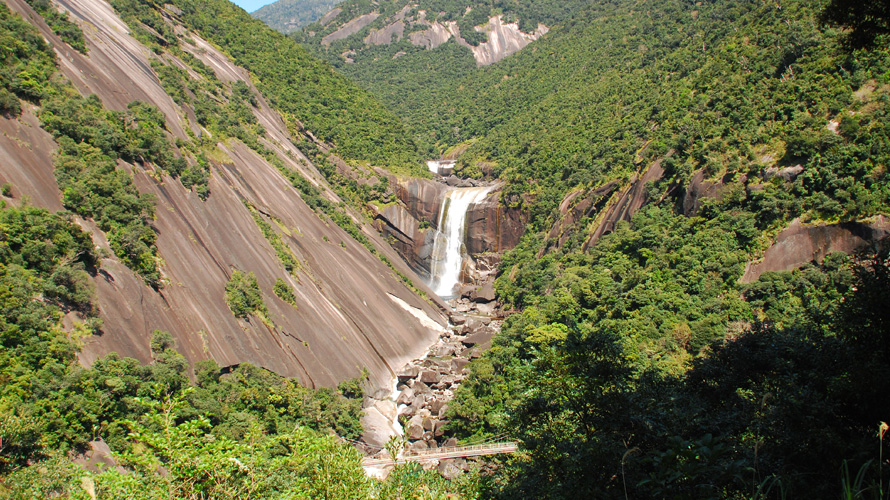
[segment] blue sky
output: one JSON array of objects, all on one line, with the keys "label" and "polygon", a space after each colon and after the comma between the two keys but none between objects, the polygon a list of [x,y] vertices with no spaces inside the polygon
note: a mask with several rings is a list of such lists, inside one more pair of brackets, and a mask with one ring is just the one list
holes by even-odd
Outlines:
[{"label": "blue sky", "polygon": [[272,3],[277,0],[237,0],[232,2],[234,3],[242,8],[248,12],[252,12],[267,4]]}]

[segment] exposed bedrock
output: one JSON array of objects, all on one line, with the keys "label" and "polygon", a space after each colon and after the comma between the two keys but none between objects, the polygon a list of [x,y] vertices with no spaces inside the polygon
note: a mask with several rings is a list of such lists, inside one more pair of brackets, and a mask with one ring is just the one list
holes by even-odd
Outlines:
[{"label": "exposed bedrock", "polygon": [[798,218],[791,222],[788,227],[779,234],[775,241],[765,252],[762,260],[749,264],[740,282],[747,283],[755,281],[764,273],[770,271],[785,271],[795,269],[812,262],[821,263],[825,256],[833,252],[842,252],[850,254],[875,248],[886,241],[890,233],[890,222],[885,216],[880,216],[873,222],[848,222],[836,224],[804,225]]},{"label": "exposed bedrock", "polygon": [[[408,289],[388,266],[336,225],[318,216],[274,165],[234,138],[218,145],[211,164],[210,196],[205,202],[179,182],[148,165],[119,163],[119,168],[133,173],[136,188],[157,198],[154,226],[164,286],[156,291],[114,257],[104,233],[90,220],[76,219],[105,255],[94,281],[103,326],[101,334],[86,338],[79,359],[85,365],[112,351],[150,363],[149,339],[153,329],[166,330],[174,336],[178,349],[192,362],[210,358],[225,366],[248,362],[298,379],[306,386],[331,386],[368,368],[372,383],[384,386],[404,363],[419,356],[435,340],[446,321],[440,307],[426,302]],[[151,52],[135,40],[108,4],[100,0],[65,0],[61,3],[83,27],[89,51],[86,56],[69,50],[23,0],[7,0],[10,7],[32,21],[47,41],[59,50],[61,71],[83,93],[96,93],[107,108],[120,110],[135,99],[155,105],[165,114],[171,137],[185,139],[187,129],[197,130],[187,109],[180,108],[164,91],[150,65]],[[0,182],[12,184],[12,203],[28,198],[32,204],[52,210],[61,210],[60,195],[53,173],[52,154],[56,147],[51,135],[41,129],[33,109],[28,104],[20,117],[0,117]],[[267,131],[263,140],[286,168],[303,173],[330,201],[339,201],[307,158],[289,140],[290,135],[281,117],[258,95],[254,115]],[[225,286],[234,269],[255,274],[269,313],[266,323],[255,317],[237,319],[225,304]],[[224,81],[242,80],[253,89],[248,73],[194,33],[194,53]],[[298,271],[288,272],[253,217],[263,218],[300,264]],[[414,275],[389,245],[370,227],[360,227],[367,238],[403,274]],[[278,298],[272,290],[279,278],[293,289],[296,307]],[[414,285],[432,295],[417,276]],[[245,203],[255,208],[257,215],[248,210]]]},{"label": "exposed bedrock", "polygon": [[520,210],[507,207],[499,203],[499,192],[493,192],[481,202],[471,206],[467,214],[467,225],[466,244],[467,252],[474,256],[485,253],[498,253],[515,247],[524,232],[525,224]]},{"label": "exposed bedrock", "polygon": [[[409,264],[414,271],[424,276],[429,276],[431,255],[438,225],[438,219],[443,201],[453,188],[446,183],[423,179],[410,179],[398,182],[396,189],[399,202],[379,209],[376,218],[377,227]],[[495,188],[482,202],[471,205],[467,214],[466,249],[475,262],[480,256],[506,251],[517,244],[525,229],[525,221],[519,209],[506,207],[499,203],[499,188]],[[470,271],[477,266],[472,265]]]}]

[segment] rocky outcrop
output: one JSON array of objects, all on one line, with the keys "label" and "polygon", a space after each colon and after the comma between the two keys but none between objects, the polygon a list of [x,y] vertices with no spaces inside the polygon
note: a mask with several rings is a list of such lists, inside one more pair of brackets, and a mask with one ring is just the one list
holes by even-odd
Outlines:
[{"label": "rocky outcrop", "polygon": [[[643,205],[647,201],[645,187],[647,183],[660,180],[665,172],[661,164],[661,160],[657,160],[641,173],[634,176],[627,187],[622,191],[613,195],[613,199],[601,214],[598,222],[594,227],[583,247],[584,251],[591,247],[605,234],[612,232],[617,222],[622,220],[629,221],[632,217]],[[673,155],[673,151],[668,151],[667,156]]]},{"label": "rocky outcrop", "polygon": [[851,222],[827,225],[823,224],[810,226],[802,224],[800,219],[795,219],[777,237],[775,242],[768,248],[759,262],[749,263],[740,282],[747,283],[756,281],[765,271],[785,271],[798,268],[808,263],[821,263],[825,256],[833,252],[842,252],[851,254],[861,250],[874,249],[882,242],[886,243],[887,239],[890,234],[890,220],[880,215],[874,222]]},{"label": "rocky outcrop", "polygon": [[493,16],[486,25],[474,28],[478,31],[487,35],[487,41],[473,47],[459,38],[459,42],[468,47],[472,51],[478,66],[486,66],[499,61],[517,52],[532,42],[549,32],[549,28],[540,23],[534,33],[522,33],[517,23],[504,23],[502,16]]},{"label": "rocky outcrop", "polygon": [[[434,49],[454,39],[455,43],[467,48],[472,54],[478,66],[486,66],[499,61],[517,52],[532,42],[549,32],[549,28],[541,23],[532,33],[523,33],[517,23],[506,23],[502,15],[490,17],[484,25],[473,27],[476,32],[485,34],[485,41],[477,45],[472,45],[463,38],[458,23],[454,20],[447,21],[431,20],[427,20],[427,11],[421,10],[411,13],[415,6],[410,4],[381,20],[382,28],[372,30],[362,39],[365,46],[389,45],[405,37],[415,46]],[[345,39],[358,33],[376,21],[382,14],[377,10],[364,14],[338,26],[336,30],[315,41],[323,46],[329,46],[333,41]],[[321,24],[325,26],[341,13],[338,8],[321,19]],[[309,37],[316,37],[315,33],[309,33]],[[354,47],[359,51],[363,49]]]},{"label": "rocky outcrop", "polygon": [[467,227],[466,244],[467,252],[472,256],[491,252],[499,253],[512,248],[517,245],[525,230],[525,221],[520,210],[516,208],[505,207],[500,203],[499,198],[500,190],[491,192],[482,202],[471,206],[467,214]]},{"label": "rocky outcrop", "polygon": [[456,26],[456,22],[447,22],[443,24],[436,21],[427,29],[413,32],[409,34],[409,39],[413,45],[425,47],[427,49],[434,49],[448,41],[452,36]]},{"label": "rocky outcrop", "polygon": [[[476,181],[447,177],[440,182],[422,179],[411,179],[398,182],[396,192],[399,202],[377,209],[375,225],[418,274],[428,277],[430,272],[430,261],[439,221],[439,215],[443,201],[452,187],[468,187],[476,185]],[[495,188],[483,202],[470,206],[467,215],[466,249],[473,258],[464,274],[477,276],[479,258],[499,253],[514,247],[519,241],[525,229],[525,221],[519,209],[503,207],[499,202],[499,191]]]},{"label": "rocky outcrop", "polygon": [[403,38],[406,25],[403,21],[396,21],[379,30],[373,29],[364,40],[366,45],[388,45]]},{"label": "rocky outcrop", "polygon": [[[445,319],[438,308],[414,295],[384,263],[337,226],[318,217],[276,167],[237,140],[218,144],[211,163],[210,196],[205,202],[178,182],[147,165],[120,165],[132,173],[138,190],[157,196],[155,227],[164,285],[159,291],[151,288],[114,257],[104,257],[94,279],[103,333],[86,339],[79,360],[86,365],[112,351],[150,363],[149,337],[154,329],[170,331],[183,355],[191,362],[211,358],[223,366],[249,362],[298,379],[306,386],[331,386],[368,368],[373,384],[386,385],[396,369],[423,352],[436,337]],[[64,0],[62,4],[83,27],[90,53],[86,56],[67,49],[23,0],[8,0],[10,6],[32,22],[59,52],[62,71],[82,92],[96,93],[107,107],[121,111],[133,100],[149,101],[164,113],[171,136],[187,141],[192,114],[176,105],[164,92],[149,63],[153,53],[135,41],[109,5],[100,0]],[[33,204],[55,210],[61,209],[51,158],[56,143],[42,129],[28,106],[19,118],[0,117],[0,152],[3,156],[0,182],[12,183],[15,201],[28,196]],[[280,116],[259,96],[253,112],[266,131],[263,141],[287,168],[300,172],[332,201],[339,201],[310,162],[289,140],[290,134]],[[239,320],[227,308],[224,288],[233,269],[254,272],[269,311],[269,325],[254,318]],[[239,79],[251,86],[248,73],[192,32],[195,55],[212,68],[223,82]],[[243,203],[255,206],[302,265],[296,276],[286,271]],[[415,286],[433,295],[371,227],[361,227],[365,235],[400,272],[413,277]],[[77,219],[107,256],[113,256],[104,235],[90,220]],[[279,299],[272,291],[276,279],[286,280],[296,295],[296,307]]]},{"label": "rocky outcrop", "polygon": [[318,22],[323,26],[325,26],[335,19],[342,12],[342,8],[334,8],[322,17]]},{"label": "rocky outcrop", "polygon": [[326,46],[332,42],[337,40],[341,40],[357,33],[367,26],[374,22],[381,14],[374,12],[373,13],[365,14],[351,20],[335,31],[323,37],[321,43]]},{"label": "rocky outcrop", "polygon": [[[682,209],[684,214],[688,216],[693,216],[697,215],[702,205],[703,198],[719,198],[726,190],[729,185],[734,181],[736,176],[733,174],[728,174],[719,179],[708,179],[707,174],[703,168],[694,172],[693,176],[688,185],[682,199]],[[743,177],[740,182],[744,183],[746,179]]]},{"label": "rocky outcrop", "polygon": [[408,263],[414,271],[425,278],[429,278],[430,260],[435,239],[435,230],[430,228],[420,229],[420,223],[402,205],[394,204],[387,206],[378,212],[375,226],[383,235],[389,239],[390,243]]},{"label": "rocky outcrop", "polygon": [[427,221],[433,228],[437,228],[440,208],[449,187],[439,182],[423,179],[409,179],[398,183],[396,190],[397,197],[404,205],[410,215],[419,221]]}]

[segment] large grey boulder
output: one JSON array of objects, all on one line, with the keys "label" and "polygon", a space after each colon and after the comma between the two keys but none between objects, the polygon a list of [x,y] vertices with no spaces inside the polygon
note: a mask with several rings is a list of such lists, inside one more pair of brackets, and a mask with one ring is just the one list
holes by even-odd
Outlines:
[{"label": "large grey boulder", "polygon": [[488,281],[480,287],[472,291],[470,297],[471,300],[478,303],[486,303],[494,301],[496,297],[494,286],[492,281]]},{"label": "large grey boulder", "polygon": [[440,374],[435,371],[431,370],[426,370],[421,373],[420,382],[426,384],[435,384],[439,382],[440,378]]},{"label": "large grey boulder", "polygon": [[399,383],[405,383],[410,380],[416,378],[420,372],[420,368],[416,366],[412,365],[406,365],[397,375]]},{"label": "large grey boulder", "polygon": [[452,358],[451,363],[451,369],[452,373],[457,374],[463,374],[465,367],[469,364],[469,360],[464,358],[456,357],[457,358]]},{"label": "large grey boulder", "polygon": [[396,404],[409,404],[413,401],[414,395],[414,389],[410,388],[405,388],[399,395],[396,400]]},{"label": "large grey boulder", "polygon": [[454,459],[440,460],[437,470],[441,476],[448,480],[453,480],[462,474],[467,467],[466,460],[461,458]]}]

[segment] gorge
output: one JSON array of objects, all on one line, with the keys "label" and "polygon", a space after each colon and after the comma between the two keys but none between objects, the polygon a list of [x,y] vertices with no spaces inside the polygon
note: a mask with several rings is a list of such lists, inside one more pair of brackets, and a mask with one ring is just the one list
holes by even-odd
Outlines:
[{"label": "gorge", "polygon": [[[0,11],[0,499],[331,498],[355,499],[684,498],[878,497],[885,491],[890,401],[880,380],[890,379],[890,168],[890,28],[851,39],[857,28],[830,20],[837,1],[613,1],[345,0],[303,32],[282,36],[225,0],[3,0]],[[518,444],[514,456],[440,463],[437,469],[393,462],[397,454],[505,439]],[[386,463],[387,479],[371,479],[361,471],[361,453]]]}]

